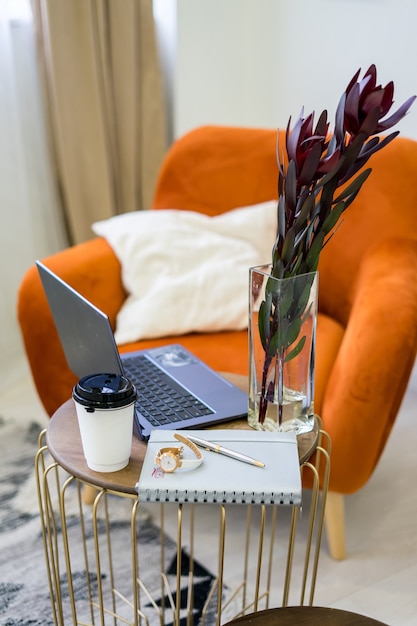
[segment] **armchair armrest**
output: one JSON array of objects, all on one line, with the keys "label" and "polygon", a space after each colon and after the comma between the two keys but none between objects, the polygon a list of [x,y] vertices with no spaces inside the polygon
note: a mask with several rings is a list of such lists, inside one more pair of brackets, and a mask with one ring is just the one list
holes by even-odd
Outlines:
[{"label": "armchair armrest", "polygon": [[354,294],[354,300],[345,334],[325,392],[322,415],[325,428],[332,438],[332,457],[331,490],[346,494],[355,492],[367,481],[378,461],[395,419],[414,364],[417,348],[417,240],[392,238],[385,240],[371,249],[361,267]]}]

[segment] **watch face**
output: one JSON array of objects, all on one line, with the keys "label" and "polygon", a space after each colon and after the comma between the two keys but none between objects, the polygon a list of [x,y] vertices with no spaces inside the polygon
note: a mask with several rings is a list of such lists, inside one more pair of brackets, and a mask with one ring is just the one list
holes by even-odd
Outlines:
[{"label": "watch face", "polygon": [[161,469],[165,472],[170,473],[168,472],[173,472],[177,467],[177,460],[174,454],[170,452],[165,452],[167,453],[162,454],[159,460],[159,464]]}]

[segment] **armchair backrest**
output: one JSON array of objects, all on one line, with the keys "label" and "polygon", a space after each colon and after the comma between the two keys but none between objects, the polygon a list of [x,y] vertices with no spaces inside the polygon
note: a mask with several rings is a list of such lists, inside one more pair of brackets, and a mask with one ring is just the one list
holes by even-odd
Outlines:
[{"label": "armchair backrest", "polygon": [[197,211],[213,216],[234,208],[259,203],[277,197],[277,165],[275,157],[277,131],[229,127],[207,126],[195,129],[176,141],[171,147],[163,162],[157,182],[153,208],[172,208]]}]

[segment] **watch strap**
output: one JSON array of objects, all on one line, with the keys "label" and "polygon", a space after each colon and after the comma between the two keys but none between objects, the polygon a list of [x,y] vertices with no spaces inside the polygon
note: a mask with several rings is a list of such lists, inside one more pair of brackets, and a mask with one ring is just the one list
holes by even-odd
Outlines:
[{"label": "watch strap", "polygon": [[203,459],[203,455],[201,451],[197,446],[196,444],[184,436],[178,433],[175,433],[174,436],[177,440],[188,446],[194,453],[196,455],[197,459]]},{"label": "watch strap", "polygon": [[180,462],[180,466],[181,468],[185,468],[194,469],[201,465],[203,459],[201,458],[199,459],[181,459]]}]

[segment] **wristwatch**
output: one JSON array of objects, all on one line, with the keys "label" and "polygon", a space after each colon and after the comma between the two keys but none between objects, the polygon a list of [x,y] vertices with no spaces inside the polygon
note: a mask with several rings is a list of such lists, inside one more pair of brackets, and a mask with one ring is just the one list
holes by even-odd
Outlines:
[{"label": "wristwatch", "polygon": [[169,447],[161,448],[157,453],[155,460],[156,465],[165,473],[171,473],[180,468],[183,469],[195,469],[203,462],[203,455],[196,445],[185,437],[175,432],[174,437],[183,443],[191,449],[195,455],[197,459],[183,459],[183,446],[179,447]]}]

